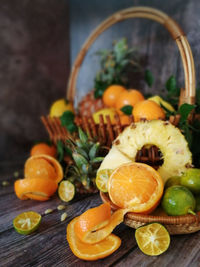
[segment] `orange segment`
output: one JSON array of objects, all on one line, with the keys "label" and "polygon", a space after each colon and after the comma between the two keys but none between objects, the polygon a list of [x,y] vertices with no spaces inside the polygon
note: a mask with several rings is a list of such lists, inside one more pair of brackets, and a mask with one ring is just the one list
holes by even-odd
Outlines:
[{"label": "orange segment", "polygon": [[110,198],[113,203],[121,208],[129,208],[132,212],[143,213],[149,213],[155,209],[159,202],[163,193],[163,189],[164,187],[162,179],[158,172],[148,165],[140,163],[131,163],[123,164],[113,171],[109,179],[108,184],[108,191]]},{"label": "orange segment", "polygon": [[110,235],[100,242],[96,244],[86,244],[81,241],[77,236],[75,230],[75,226],[78,220],[79,220],[79,216],[70,222],[67,227],[67,240],[71,249],[75,256],[76,256],[81,259],[90,261],[99,259],[104,258],[108,256],[118,249],[121,244],[121,239],[113,234],[110,234]]},{"label": "orange segment", "polygon": [[[91,209],[82,214],[77,221],[75,225],[75,231],[80,240],[85,243],[90,244],[95,244],[101,241],[111,234],[115,227],[123,221],[124,216],[127,212],[127,210],[123,209],[125,210],[120,209],[115,212],[110,216],[104,219],[103,216],[106,216],[105,209],[103,209],[103,205],[107,205],[110,210],[110,204],[106,203],[96,208],[92,209]],[[91,212],[89,214],[90,216],[87,215],[87,212]]]},{"label": "orange segment", "polygon": [[44,155],[36,155],[31,157],[26,161],[24,170],[25,178],[40,178],[51,179],[58,183],[63,179],[63,170],[59,162],[54,158],[50,156],[46,155],[42,154]]},{"label": "orange segment", "polygon": [[56,182],[50,179],[34,178],[30,179],[20,179],[15,182],[14,187],[15,192],[18,198],[23,200],[29,198],[42,201],[48,200],[50,196],[54,194],[56,191],[58,186]]}]

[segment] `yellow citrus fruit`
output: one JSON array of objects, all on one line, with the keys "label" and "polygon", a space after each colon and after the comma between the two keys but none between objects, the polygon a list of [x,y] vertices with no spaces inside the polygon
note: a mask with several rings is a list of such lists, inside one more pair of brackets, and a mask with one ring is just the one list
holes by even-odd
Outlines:
[{"label": "yellow citrus fruit", "polygon": [[99,115],[103,115],[103,119],[105,123],[107,122],[106,117],[108,115],[110,117],[112,125],[113,124],[115,123],[115,119],[116,111],[114,108],[105,108],[103,109],[102,109],[98,111],[93,114],[93,118],[96,124],[99,124],[100,122]]},{"label": "yellow citrus fruit", "polygon": [[144,226],[142,226],[136,229],[135,234],[136,241],[140,249],[144,254],[152,256],[156,256],[161,254],[165,252],[168,248],[170,243],[170,236],[166,228],[162,225],[158,223],[151,223]]},{"label": "yellow citrus fruit", "polygon": [[13,225],[15,229],[18,233],[26,235],[31,233],[35,231],[39,226],[41,221],[41,216],[39,213],[31,211],[27,211],[29,212],[24,212],[18,215],[13,221]]},{"label": "yellow citrus fruit", "polygon": [[75,194],[75,187],[71,182],[67,181],[62,181],[59,186],[58,190],[58,194],[60,198],[62,201],[67,202],[73,199]]},{"label": "yellow citrus fruit", "polygon": [[72,103],[67,101],[66,99],[60,99],[56,101],[52,104],[52,105],[50,109],[50,117],[58,117],[62,116],[62,114],[66,111],[70,111],[74,112],[74,108]]},{"label": "yellow citrus fruit", "polygon": [[86,244],[80,240],[76,234],[75,230],[75,226],[79,218],[80,217],[77,217],[74,219],[68,224],[67,229],[67,240],[71,249],[75,256],[76,256],[81,259],[89,261],[97,260],[108,256],[118,249],[121,244],[121,239],[113,234],[108,235],[104,240],[95,244]]},{"label": "yellow citrus fruit", "polygon": [[172,112],[175,111],[174,107],[169,103],[161,98],[160,96],[156,95],[147,99],[150,100],[151,100],[155,102],[161,106],[161,105],[167,109],[168,110]]}]

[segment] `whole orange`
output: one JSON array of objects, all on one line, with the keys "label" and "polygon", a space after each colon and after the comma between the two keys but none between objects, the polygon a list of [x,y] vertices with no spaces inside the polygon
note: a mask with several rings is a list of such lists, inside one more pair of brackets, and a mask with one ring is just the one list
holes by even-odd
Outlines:
[{"label": "whole orange", "polygon": [[103,101],[106,106],[111,107],[115,107],[116,102],[120,93],[124,91],[126,91],[126,90],[123,86],[117,85],[112,85],[108,87],[105,91],[103,95]]},{"label": "whole orange", "polygon": [[134,107],[136,103],[137,103],[144,100],[144,97],[138,90],[132,89],[121,92],[118,96],[118,98],[115,104],[115,106],[120,114],[123,114],[123,112],[119,110],[126,105],[130,105]]},{"label": "whole orange", "polygon": [[145,100],[136,104],[132,112],[134,119],[135,122],[137,122],[141,120],[148,120],[161,119],[165,119],[165,114],[163,110],[158,104],[151,100]]},{"label": "whole orange", "polygon": [[51,145],[51,146],[45,143],[40,143],[35,145],[34,145],[31,150],[30,153],[31,156],[44,154],[47,155],[54,157],[56,156],[57,151],[55,146],[53,145]]},{"label": "whole orange", "polygon": [[131,118],[127,115],[123,114],[125,115],[120,115],[120,119],[121,125],[129,125],[131,122]]}]

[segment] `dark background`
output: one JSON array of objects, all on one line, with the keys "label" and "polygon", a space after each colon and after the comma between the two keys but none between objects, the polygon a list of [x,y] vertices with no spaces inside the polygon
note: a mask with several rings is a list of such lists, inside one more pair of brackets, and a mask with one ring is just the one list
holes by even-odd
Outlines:
[{"label": "dark background", "polygon": [[[66,96],[66,86],[71,65],[85,40],[94,28],[104,19],[116,11],[132,6],[146,5],[160,9],[168,14],[178,22],[184,30],[192,47],[196,67],[197,81],[200,73],[199,61],[200,53],[200,2],[196,0],[185,1],[181,0],[170,0],[166,1],[156,0],[149,1],[143,0],[103,0],[70,0],[0,0],[0,7],[0,116],[0,160],[23,158],[35,141],[47,138],[48,136],[40,120],[40,116],[48,114],[51,103],[57,99]],[[173,73],[177,78],[180,85],[184,87],[184,79],[181,61],[176,45],[167,32],[160,24],[146,20],[136,19],[122,22],[115,25],[100,36],[90,50],[81,69],[77,86],[78,90],[77,95],[78,100],[88,91],[93,88],[94,73],[99,69],[98,58],[94,53],[101,48],[110,48],[113,40],[127,37],[129,44],[138,47],[138,51],[145,59],[145,66],[152,70],[156,78],[156,82],[151,92],[161,92],[168,77]],[[148,89],[144,84],[142,89],[146,93]]]}]

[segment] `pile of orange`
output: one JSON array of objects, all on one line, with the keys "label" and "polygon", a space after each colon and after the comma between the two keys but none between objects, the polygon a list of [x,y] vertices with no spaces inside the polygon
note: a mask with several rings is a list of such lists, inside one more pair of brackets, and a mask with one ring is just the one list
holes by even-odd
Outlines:
[{"label": "pile of orange", "polygon": [[132,113],[134,120],[135,121],[146,120],[161,119],[165,119],[165,114],[163,110],[160,106],[160,105],[155,102],[151,100],[145,100],[144,96],[142,94],[139,90],[131,89],[127,90],[125,87],[118,85],[110,85],[105,91],[103,95],[103,101],[106,106],[110,108],[115,108],[117,112],[120,116],[120,120],[122,125],[126,125],[130,124],[130,118],[122,112],[122,108],[128,105],[133,107]]},{"label": "pile of orange", "polygon": [[14,185],[15,192],[18,198],[24,200],[28,198],[41,201],[45,201],[49,199],[56,191],[58,187],[58,183],[63,179],[63,171],[61,166],[58,161],[54,158],[50,156],[46,155],[36,155],[29,158],[25,163],[24,174],[25,178],[17,180]]},{"label": "pile of orange", "polygon": [[112,234],[112,232],[116,226],[122,222],[126,213],[131,211],[132,212],[149,214],[151,212],[156,208],[159,203],[163,193],[164,184],[162,179],[158,172],[151,167],[145,164],[132,162],[134,163],[123,164],[113,171],[108,180],[108,193],[111,200],[118,208],[111,216],[110,203],[106,203],[97,207],[88,210],[78,217],[72,220],[67,227],[67,239],[72,252],[79,258],[87,260],[94,260],[108,256],[116,250],[121,245],[121,240],[116,236]]}]

